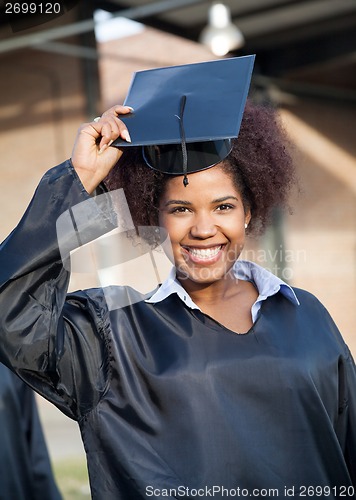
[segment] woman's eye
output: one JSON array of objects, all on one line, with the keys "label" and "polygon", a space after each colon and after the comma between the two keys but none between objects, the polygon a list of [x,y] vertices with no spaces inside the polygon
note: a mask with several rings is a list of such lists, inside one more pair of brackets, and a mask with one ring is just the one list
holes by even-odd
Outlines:
[{"label": "woman's eye", "polygon": [[188,208],[183,206],[179,207],[172,208],[171,213],[183,213],[188,211]]},{"label": "woman's eye", "polygon": [[233,205],[227,204],[222,204],[217,207],[217,210],[224,211],[229,210],[234,208]]}]

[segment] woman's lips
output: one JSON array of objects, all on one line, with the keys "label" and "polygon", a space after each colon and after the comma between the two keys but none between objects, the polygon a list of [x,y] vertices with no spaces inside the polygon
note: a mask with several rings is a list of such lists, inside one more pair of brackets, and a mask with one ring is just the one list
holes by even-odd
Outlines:
[{"label": "woman's lips", "polygon": [[220,257],[224,245],[217,245],[210,247],[205,248],[199,247],[182,247],[185,255],[194,263],[199,263],[210,264],[216,262]]}]

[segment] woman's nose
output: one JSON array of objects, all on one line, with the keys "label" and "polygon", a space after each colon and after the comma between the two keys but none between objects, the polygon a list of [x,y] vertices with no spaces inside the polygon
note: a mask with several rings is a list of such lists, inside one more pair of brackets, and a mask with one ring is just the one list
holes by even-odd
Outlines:
[{"label": "woman's nose", "polygon": [[201,216],[196,216],[193,224],[191,227],[190,232],[192,237],[197,238],[203,239],[208,238],[214,236],[217,232],[217,228],[214,221],[214,218],[207,215],[199,215]]}]

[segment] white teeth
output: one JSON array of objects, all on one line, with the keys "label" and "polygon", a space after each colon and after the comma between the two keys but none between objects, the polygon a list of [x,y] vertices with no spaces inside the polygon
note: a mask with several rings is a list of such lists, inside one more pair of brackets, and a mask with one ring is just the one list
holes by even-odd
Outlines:
[{"label": "white teeth", "polygon": [[221,248],[221,245],[217,247],[209,248],[205,249],[197,248],[190,248],[188,249],[191,254],[196,257],[200,259],[209,259],[217,255]]}]

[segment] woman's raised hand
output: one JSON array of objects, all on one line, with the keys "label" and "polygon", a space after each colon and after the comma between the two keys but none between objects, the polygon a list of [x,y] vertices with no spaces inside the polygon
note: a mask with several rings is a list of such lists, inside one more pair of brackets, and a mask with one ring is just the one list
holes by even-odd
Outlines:
[{"label": "woman's raised hand", "polygon": [[83,185],[88,193],[92,193],[99,184],[107,175],[122,155],[122,150],[115,147],[109,147],[116,138],[120,137],[128,142],[131,142],[130,136],[126,126],[119,118],[120,115],[131,113],[133,108],[121,105],[117,105],[104,112],[100,119],[84,124],[79,128],[71,157],[72,163]]}]

